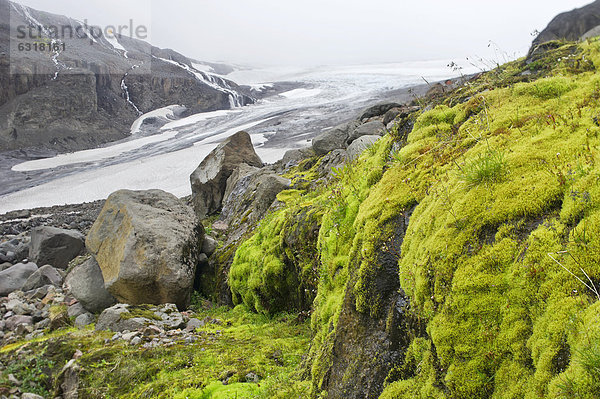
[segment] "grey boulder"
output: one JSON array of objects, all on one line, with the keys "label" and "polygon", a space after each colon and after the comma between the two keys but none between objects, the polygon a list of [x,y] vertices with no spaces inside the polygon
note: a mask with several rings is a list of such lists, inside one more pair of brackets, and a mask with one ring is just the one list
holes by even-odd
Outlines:
[{"label": "grey boulder", "polygon": [[126,330],[130,331],[134,331],[142,328],[149,324],[149,320],[141,317],[131,317],[131,313],[129,311],[129,305],[125,304],[118,304],[104,310],[98,317],[95,328],[97,331],[108,330],[115,332],[121,332]]},{"label": "grey boulder", "polygon": [[377,104],[366,109],[361,115],[359,119],[364,120],[374,117],[383,115],[391,109],[400,107],[402,105],[394,102],[389,103],[385,103]]},{"label": "grey boulder", "polygon": [[195,216],[193,210],[172,194],[159,190],[138,191],[120,190],[110,195],[87,236],[86,245],[98,263],[102,272],[106,289],[120,302],[131,304],[151,304],[174,303],[182,309],[189,305],[196,268],[204,239],[204,229]]},{"label": "grey boulder", "polygon": [[[238,181],[224,204],[222,213],[219,220],[227,223],[230,227],[243,224],[247,222],[251,223],[256,221],[263,217],[275,200],[278,193],[290,187],[291,181],[276,174],[266,169],[265,169],[248,176]],[[244,214],[244,218],[239,216]]]},{"label": "grey boulder", "polygon": [[323,155],[337,149],[344,149],[350,132],[356,128],[357,124],[356,122],[352,122],[348,123],[342,124],[325,131],[313,138],[312,143],[312,148],[316,155]]},{"label": "grey boulder", "polygon": [[361,125],[354,129],[349,135],[347,142],[348,145],[352,143],[352,142],[360,137],[370,135],[375,135],[382,136],[385,131],[385,126],[382,122],[378,121],[372,121]]},{"label": "grey boulder", "polygon": [[246,132],[240,131],[227,139],[208,155],[193,172],[190,177],[192,192],[192,201],[197,217],[202,219],[219,211],[222,206],[228,179],[238,165],[244,163],[250,166],[262,167],[262,161],[255,151],[251,141],[250,135]]},{"label": "grey boulder", "polygon": [[27,280],[38,268],[36,264],[30,262],[28,263],[19,263],[11,267],[0,272],[0,296],[6,296],[14,291],[21,290]]},{"label": "grey boulder", "polygon": [[305,147],[303,148],[287,150],[281,161],[284,168],[287,168],[298,165],[302,160],[315,156],[315,152],[312,147]]},{"label": "grey boulder", "polygon": [[365,135],[367,136],[362,136],[357,139],[351,143],[347,150],[347,156],[350,161],[356,159],[368,148],[382,137],[375,135]]},{"label": "grey boulder", "polygon": [[29,277],[21,289],[23,291],[28,291],[40,288],[47,285],[52,285],[56,287],[62,286],[63,278],[61,274],[53,267],[49,265],[44,265],[37,270],[32,274]]},{"label": "grey boulder", "polygon": [[95,317],[90,313],[85,313],[81,314],[75,318],[74,325],[78,328],[82,328],[94,323],[95,319]]},{"label": "grey boulder", "polygon": [[72,294],[81,304],[87,311],[94,313],[98,313],[111,306],[116,303],[116,299],[105,289],[104,281],[100,267],[93,257],[85,262],[75,267],[68,275],[66,279],[66,284]]},{"label": "grey boulder", "polygon": [[70,261],[82,253],[85,247],[83,234],[74,230],[68,230],[45,226],[41,226],[32,230],[31,237],[31,242],[29,248],[29,259],[38,264],[49,264],[57,268],[66,269]]}]

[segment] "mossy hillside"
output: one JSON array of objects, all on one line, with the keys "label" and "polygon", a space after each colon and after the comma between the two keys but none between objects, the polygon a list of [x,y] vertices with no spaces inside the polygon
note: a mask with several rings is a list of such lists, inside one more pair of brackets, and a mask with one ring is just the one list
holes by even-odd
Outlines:
[{"label": "mossy hillside", "polygon": [[[502,67],[503,73],[484,74],[459,93],[452,93],[442,105],[420,116],[403,149],[392,151],[392,137],[387,137],[360,158],[337,184],[304,199],[308,202],[331,200],[322,220],[318,243],[320,260],[319,285],[313,308],[312,324],[314,333],[308,364],[312,374],[314,395],[326,386],[327,371],[332,362],[336,327],[348,281],[352,286],[358,311],[376,317],[381,310],[378,293],[371,283],[377,263],[374,256],[383,249],[387,239],[394,239],[385,224],[414,208],[398,262],[401,287],[410,298],[413,316],[426,324],[425,333],[414,332],[403,363],[391,374],[383,397],[568,397],[572,391],[589,398],[595,395],[593,354],[599,352],[594,343],[600,331],[590,317],[599,299],[561,265],[587,281],[580,268],[595,282],[600,280],[597,252],[599,235],[592,232],[597,217],[600,173],[597,165],[600,80],[591,70],[600,65],[599,42],[588,42],[580,45],[566,44],[562,50],[575,56],[552,62],[539,80],[502,79],[521,75],[526,65],[520,61]],[[273,222],[263,226],[274,237],[284,231]],[[464,171],[472,169],[483,177],[469,182]],[[278,257],[276,239],[273,246],[264,253]],[[569,252],[555,256],[560,265],[547,254],[565,250]],[[489,157],[500,154],[502,161],[492,162]],[[470,96],[459,101],[466,91]]]},{"label": "mossy hillside", "polygon": [[[233,309],[215,308],[198,312],[195,317],[218,319],[220,323],[208,323],[198,330],[199,338],[194,344],[144,349],[119,340],[111,341],[112,333],[88,330],[63,329],[36,340],[12,345],[1,350],[0,362],[11,365],[0,374],[0,389],[10,386],[7,380],[8,373],[12,373],[24,383],[22,389],[52,398],[59,371],[78,349],[84,354],[77,362],[81,369],[79,397],[92,398],[231,398],[288,398],[305,397],[309,388],[308,383],[300,381],[298,367],[309,343],[309,326],[307,322],[299,322],[294,315],[280,314],[272,318],[251,313],[242,305]],[[246,383],[246,374],[252,372],[259,376],[259,383]]]},{"label": "mossy hillside", "polygon": [[[600,331],[586,323],[585,313],[596,306],[597,297],[547,254],[562,251],[569,254],[556,255],[561,263],[585,280],[582,267],[594,281],[600,281],[600,266],[594,256],[599,240],[589,231],[596,217],[599,171],[596,165],[599,129],[594,119],[598,111],[598,77],[591,72],[574,75],[555,76],[481,93],[485,107],[462,122],[459,116],[450,130],[435,114],[449,114],[448,108],[438,107],[422,118],[433,122],[420,124],[411,134],[406,145],[397,156],[399,163],[385,174],[379,186],[384,192],[401,182],[396,191],[418,202],[404,241],[399,266],[402,287],[410,297],[414,312],[427,320],[427,346],[421,341],[419,358],[423,360],[421,371],[405,376],[387,388],[384,397],[436,396],[465,397],[568,397],[567,389],[595,398],[598,388],[591,385],[592,375],[584,371],[575,376],[574,369],[582,370],[577,354],[596,350],[582,345],[583,337],[597,336]],[[493,151],[503,153],[505,162],[501,180],[468,185],[461,170],[473,160],[488,156]],[[471,102],[453,107],[457,116],[469,114],[462,112]],[[583,45],[584,51],[598,52],[597,44]],[[414,361],[414,351],[407,351],[406,364]],[[437,373],[432,366],[438,357],[441,368]],[[435,135],[426,132],[432,125],[437,129]]]}]

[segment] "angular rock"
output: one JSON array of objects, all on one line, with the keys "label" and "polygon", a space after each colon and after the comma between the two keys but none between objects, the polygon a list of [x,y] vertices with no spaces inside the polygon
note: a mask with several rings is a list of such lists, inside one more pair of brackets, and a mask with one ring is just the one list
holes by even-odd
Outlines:
[{"label": "angular rock", "polygon": [[53,267],[49,265],[46,265],[41,267],[32,274],[27,280],[21,289],[23,291],[28,291],[36,289],[48,285],[52,285],[56,287],[62,286],[63,278],[59,272]]},{"label": "angular rock", "polygon": [[31,242],[29,248],[29,259],[35,263],[44,265],[49,264],[57,268],[63,269],[67,268],[70,261],[79,255],[84,251],[84,236],[80,232],[73,230],[68,230],[45,226],[41,226],[32,230],[31,237]]},{"label": "angular rock", "polygon": [[382,136],[385,132],[385,126],[382,122],[378,121],[372,121],[361,125],[352,131],[349,135],[347,142],[348,145],[352,143],[352,142],[360,137],[368,135],[373,135]]},{"label": "angular rock", "polygon": [[12,331],[16,329],[18,325],[33,325],[33,319],[31,316],[19,315],[15,315],[10,317],[5,320],[5,328],[10,331]]},{"label": "angular rock", "polygon": [[235,188],[240,180],[245,179],[254,174],[258,172],[260,169],[256,167],[250,166],[244,163],[242,163],[236,167],[230,176],[227,180],[226,189],[223,198],[222,203],[225,203],[228,199],[232,192]]},{"label": "angular rock", "polygon": [[322,158],[319,165],[317,169],[319,176],[324,176],[328,178],[332,176],[332,169],[342,166],[347,160],[348,155],[346,151],[340,149],[331,152]]},{"label": "angular rock", "polygon": [[41,396],[36,394],[30,393],[25,393],[21,395],[21,399],[45,399]]},{"label": "angular rock", "polygon": [[271,205],[275,200],[278,193],[288,188],[291,184],[290,180],[282,177],[267,170],[261,170],[261,171],[240,180],[232,191],[230,196],[224,204],[220,219],[228,223],[230,227],[235,223],[243,224],[241,220],[245,219],[249,221],[257,220],[264,216]]},{"label": "angular rock", "polygon": [[106,289],[120,302],[132,304],[151,304],[174,303],[182,309],[189,305],[197,261],[200,254],[204,236],[203,226],[197,222],[192,210],[173,195],[160,190],[139,191],[121,190],[110,195],[97,219],[88,234],[86,242],[88,250],[93,254],[102,272]]},{"label": "angular rock", "polygon": [[312,150],[318,155],[323,155],[337,149],[344,149],[346,146],[346,140],[348,139],[349,131],[354,130],[356,124],[352,122],[337,126],[318,135],[312,140]]},{"label": "angular rock", "polygon": [[[125,304],[118,304],[104,310],[99,316],[95,327],[96,331],[109,330],[115,332],[132,331],[140,329],[144,327],[148,324],[150,324],[150,320],[140,317],[131,317],[129,310],[129,305]],[[123,314],[126,317],[122,317]]]},{"label": "angular rock", "polygon": [[68,307],[67,313],[70,318],[75,318],[85,313],[88,313],[81,303],[79,302],[78,302]]},{"label": "angular rock", "polygon": [[307,159],[316,155],[312,147],[305,147],[303,148],[288,150],[284,155],[281,162],[285,168],[288,168],[299,164],[302,160]]},{"label": "angular rock", "polygon": [[94,313],[98,313],[111,306],[116,303],[116,299],[106,290],[102,273],[100,267],[94,258],[90,258],[85,262],[75,267],[68,275],[66,279],[66,284],[72,294],[81,304],[87,311]]},{"label": "angular rock", "polygon": [[208,257],[209,257],[214,253],[216,249],[218,244],[216,240],[213,238],[209,236],[205,236],[204,241],[202,247],[202,253],[203,253]]},{"label": "angular rock", "polygon": [[227,184],[227,180],[231,175],[237,166],[244,163],[250,166],[262,167],[263,163],[256,153],[251,142],[250,135],[246,132],[240,131],[227,139],[222,143],[205,158],[191,175],[190,180],[192,191],[192,201],[196,214],[199,219],[203,219],[207,216],[218,212],[221,208]]},{"label": "angular rock", "polygon": [[7,269],[0,272],[0,297],[5,296],[13,292],[21,289],[27,280],[38,268],[35,263],[27,262],[29,263],[19,263]]},{"label": "angular rock", "polygon": [[358,158],[366,149],[372,145],[382,137],[375,135],[365,135],[367,136],[362,136],[352,142],[347,149],[347,156],[349,160],[353,160]]},{"label": "angular rock", "polygon": [[78,328],[82,328],[91,324],[95,322],[95,317],[90,313],[85,313],[81,314],[75,318],[74,325]]},{"label": "angular rock", "polygon": [[401,104],[396,103],[392,102],[393,103],[384,103],[375,105],[368,108],[364,111],[359,118],[361,120],[365,120],[377,116],[383,115],[387,112],[393,108],[401,107]]}]

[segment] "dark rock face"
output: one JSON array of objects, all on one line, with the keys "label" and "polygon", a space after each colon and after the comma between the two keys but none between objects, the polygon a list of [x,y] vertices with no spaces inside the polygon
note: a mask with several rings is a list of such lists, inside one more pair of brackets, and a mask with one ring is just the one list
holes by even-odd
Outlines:
[{"label": "dark rock face", "polygon": [[44,265],[49,264],[57,268],[65,269],[70,261],[82,253],[85,247],[83,234],[76,231],[43,226],[34,229],[31,234],[31,241],[29,251],[29,257],[33,262]]},{"label": "dark rock face", "polygon": [[549,24],[536,38],[532,44],[532,49],[541,44],[552,40],[563,39],[574,41],[579,39],[587,32],[600,25],[600,1],[598,0],[589,5],[560,14],[553,19]]},{"label": "dark rock face", "polygon": [[131,304],[151,304],[174,303],[183,310],[189,305],[195,272],[204,239],[204,231],[201,224],[197,224],[192,210],[173,195],[160,190],[137,191],[121,190],[110,195],[86,239],[86,245],[100,266],[106,289],[119,301]]},{"label": "dark rock face", "polygon": [[254,102],[241,88],[231,81],[194,69],[194,61],[172,50],[163,50],[137,39],[121,36],[111,41],[100,35],[91,46],[91,37],[84,33],[58,37],[64,47],[54,59],[38,52],[26,52],[10,51],[19,43],[32,45],[40,38],[20,38],[16,27],[37,27],[38,22],[44,26],[69,27],[75,31],[83,26],[70,18],[39,11],[0,0],[0,151],[30,148],[44,148],[63,152],[89,148],[126,137],[129,133],[132,122],[142,113],[173,104],[180,104],[186,107],[188,113],[193,113],[241,106]]},{"label": "dark rock face", "polygon": [[192,190],[192,201],[196,214],[199,219],[203,219],[208,216],[217,212],[221,209],[223,199],[227,186],[227,181],[234,171],[240,164],[246,164],[255,167],[262,167],[263,163],[256,153],[253,147],[250,136],[247,132],[241,131],[228,138],[222,143],[205,158],[191,175],[190,179]]},{"label": "dark rock face", "polygon": [[356,296],[354,288],[357,276],[351,276],[346,289],[342,310],[337,325],[331,355],[331,364],[326,373],[321,389],[327,390],[329,397],[357,399],[370,398],[378,398],[392,369],[401,364],[410,341],[408,334],[414,324],[409,313],[410,304],[400,288],[398,272],[398,256],[409,220],[410,212],[390,222],[393,238],[391,248],[387,247],[381,251],[376,260],[378,266],[374,275],[370,277],[371,291],[377,294],[376,302],[381,305],[378,311],[367,314],[358,311],[356,307]]}]

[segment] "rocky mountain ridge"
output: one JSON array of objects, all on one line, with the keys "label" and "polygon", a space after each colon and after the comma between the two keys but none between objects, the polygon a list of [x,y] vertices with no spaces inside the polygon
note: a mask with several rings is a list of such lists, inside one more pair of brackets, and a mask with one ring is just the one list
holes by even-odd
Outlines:
[{"label": "rocky mountain ridge", "polygon": [[[66,17],[42,12],[5,0],[0,0],[0,151],[37,147],[53,149],[61,152],[89,148],[127,136],[132,122],[141,114],[170,105],[181,105],[187,108],[184,115],[246,105],[254,101],[248,92],[234,83],[206,70],[214,70],[215,65],[201,64],[172,50],[157,48],[143,41],[125,36],[110,37],[91,33],[89,27],[82,22]],[[56,51],[18,51],[25,46],[33,46],[38,42],[56,46]],[[71,33],[55,38],[49,27],[68,27]],[[41,33],[40,37],[28,35],[22,37],[19,32],[26,29]]]}]

